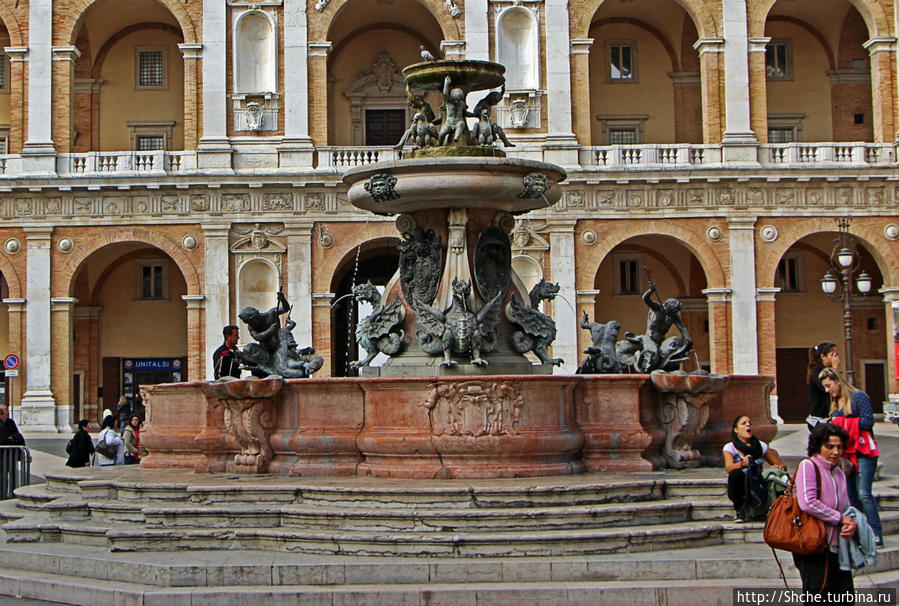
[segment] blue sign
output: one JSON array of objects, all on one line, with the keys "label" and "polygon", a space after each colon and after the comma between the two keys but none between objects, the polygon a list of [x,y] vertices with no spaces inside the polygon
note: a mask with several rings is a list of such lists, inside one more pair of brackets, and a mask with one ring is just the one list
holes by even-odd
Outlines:
[{"label": "blue sign", "polygon": [[16,369],[19,365],[19,359],[17,355],[13,354],[8,354],[4,359],[4,367],[8,370],[12,370]]},{"label": "blue sign", "polygon": [[125,370],[145,371],[165,371],[175,369],[180,369],[182,360],[165,358],[159,359],[151,358],[145,359],[127,359],[123,361],[123,366]]}]

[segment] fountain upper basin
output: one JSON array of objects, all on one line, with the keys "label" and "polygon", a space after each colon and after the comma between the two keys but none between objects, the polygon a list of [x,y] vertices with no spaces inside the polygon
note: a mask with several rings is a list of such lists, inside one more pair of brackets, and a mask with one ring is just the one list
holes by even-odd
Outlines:
[{"label": "fountain upper basin", "polygon": [[[562,193],[557,184],[568,176],[560,166],[532,160],[482,157],[442,157],[437,158],[417,158],[374,163],[352,169],[343,175],[343,181],[349,185],[348,199],[354,206],[377,213],[399,214],[438,208],[486,208],[518,214],[556,204]],[[393,187],[395,198],[378,201],[365,186],[382,174],[397,178]],[[548,187],[541,193],[525,185],[525,177],[533,174],[542,175],[548,180]]]}]

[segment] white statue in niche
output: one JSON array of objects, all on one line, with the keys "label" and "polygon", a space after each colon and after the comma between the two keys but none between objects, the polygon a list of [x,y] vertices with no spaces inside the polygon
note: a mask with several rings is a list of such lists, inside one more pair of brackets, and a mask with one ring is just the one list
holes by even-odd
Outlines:
[{"label": "white statue in niche", "polygon": [[237,92],[272,92],[276,90],[275,77],[276,62],[274,52],[274,35],[273,26],[267,15],[260,11],[249,11],[239,19],[237,47],[238,54],[237,61]]},{"label": "white statue in niche", "polygon": [[264,109],[261,103],[255,102],[250,102],[246,104],[245,111],[246,121],[248,130],[253,131],[258,131],[262,129],[263,119],[263,111]]}]

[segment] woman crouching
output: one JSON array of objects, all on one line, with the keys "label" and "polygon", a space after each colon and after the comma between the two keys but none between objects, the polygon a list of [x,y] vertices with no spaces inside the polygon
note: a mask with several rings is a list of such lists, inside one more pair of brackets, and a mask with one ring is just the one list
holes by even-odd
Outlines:
[{"label": "woman crouching", "polygon": [[785,465],[775,450],[752,434],[752,426],[750,417],[742,415],[733,420],[731,439],[723,448],[723,455],[728,476],[728,485],[727,494],[734,506],[737,522],[746,521],[750,516],[750,509],[763,509],[767,496],[767,489],[761,473],[763,462],[767,461],[775,469],[787,470]]},{"label": "woman crouching", "polygon": [[802,460],[797,471],[795,493],[802,511],[823,521],[826,528],[828,549],[819,554],[805,555],[793,554],[794,562],[800,573],[803,591],[819,594],[836,593],[854,590],[852,572],[841,570],[837,553],[839,537],[851,538],[856,531],[857,526],[854,519],[842,514],[849,505],[846,478],[840,467],[839,462],[848,441],[848,434],[841,428],[831,423],[821,423],[814,428],[809,437],[807,453],[809,458]]}]

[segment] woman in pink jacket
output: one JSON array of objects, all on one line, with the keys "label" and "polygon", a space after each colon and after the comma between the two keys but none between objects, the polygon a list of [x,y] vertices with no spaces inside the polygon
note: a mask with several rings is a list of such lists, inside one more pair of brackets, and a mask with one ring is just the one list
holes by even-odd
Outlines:
[{"label": "woman in pink jacket", "polygon": [[843,513],[849,505],[846,478],[838,463],[846,446],[848,436],[843,429],[831,423],[819,423],[810,433],[808,445],[808,458],[801,461],[797,471],[795,492],[801,509],[808,514],[825,522],[829,548],[820,554],[806,555],[793,554],[794,562],[800,573],[803,591],[818,594],[839,593],[853,590],[852,572],[840,570],[837,548],[839,537],[850,537],[856,532],[856,521]]}]

